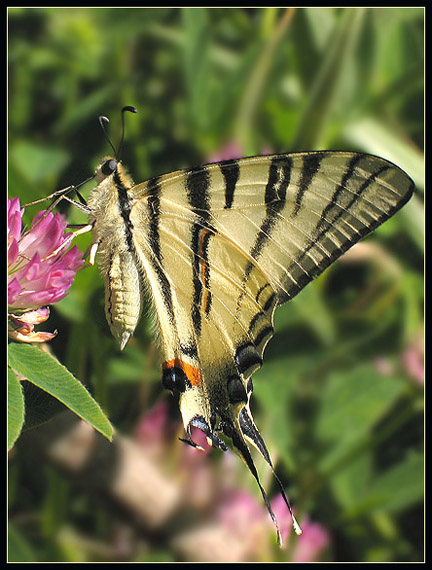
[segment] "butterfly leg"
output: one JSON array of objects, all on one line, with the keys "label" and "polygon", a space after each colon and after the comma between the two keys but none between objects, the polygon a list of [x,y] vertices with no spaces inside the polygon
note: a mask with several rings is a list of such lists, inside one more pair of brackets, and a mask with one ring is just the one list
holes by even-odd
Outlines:
[{"label": "butterfly leg", "polygon": [[[45,215],[56,207],[61,200],[65,200],[72,204],[79,209],[84,212],[88,214],[90,211],[85,200],[79,192],[76,186],[72,185],[62,189],[54,192],[48,196],[31,202],[24,205],[23,207],[31,206],[42,202],[48,200],[55,198],[55,199],[50,205],[45,214]],[[78,197],[79,202],[70,198],[67,194],[71,192],[75,192]]]},{"label": "butterfly leg", "polygon": [[55,250],[48,256],[44,259],[48,259],[54,257],[63,249],[67,248],[77,236],[88,232],[92,230],[94,224],[88,224],[81,227],[77,230],[73,232],[69,233],[64,242]]},{"label": "butterfly leg", "polygon": [[99,245],[100,241],[95,241],[89,248],[86,253],[86,258],[88,254],[89,262],[89,264],[93,266],[95,263],[95,258]]}]

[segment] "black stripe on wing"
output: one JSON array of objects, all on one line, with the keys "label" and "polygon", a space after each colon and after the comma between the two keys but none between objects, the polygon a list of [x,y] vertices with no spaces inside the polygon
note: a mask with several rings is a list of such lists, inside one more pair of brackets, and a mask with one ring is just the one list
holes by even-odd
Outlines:
[{"label": "black stripe on wing", "polygon": [[295,200],[295,206],[291,217],[296,217],[301,209],[303,196],[312,183],[315,176],[320,170],[321,163],[324,157],[324,153],[316,152],[303,155],[303,165],[298,189]]},{"label": "black stripe on wing", "polygon": [[149,244],[153,255],[150,261],[156,274],[161,290],[167,312],[172,324],[175,319],[171,287],[163,269],[163,260],[160,245],[160,236],[159,225],[161,212],[160,207],[161,186],[159,176],[148,181],[148,185],[147,189],[148,193],[148,205],[150,222],[148,234],[149,238]]},{"label": "black stripe on wing", "polygon": [[191,310],[192,314],[192,319],[196,334],[199,336],[201,332],[202,308],[208,316],[211,304],[211,297],[209,272],[208,247],[209,240],[214,231],[210,222],[210,175],[208,169],[204,166],[191,170],[186,173],[186,190],[189,204],[197,219],[192,225],[191,234],[191,246],[193,254],[192,273],[194,291]]},{"label": "black stripe on wing", "polygon": [[266,207],[266,214],[260,228],[254,244],[249,255],[255,259],[259,257],[264,247],[267,240],[270,239],[272,230],[277,220],[277,214],[282,211],[285,205],[287,188],[290,182],[292,165],[292,160],[289,156],[273,157],[270,167],[268,179],[265,191],[264,199]]},{"label": "black stripe on wing", "polygon": [[[266,213],[259,230],[255,242],[250,251],[250,256],[256,261],[261,254],[267,241],[271,238],[273,228],[278,218],[278,214],[283,210],[286,202],[286,194],[291,178],[291,171],[293,162],[291,157],[287,155],[277,155],[272,158],[269,170],[268,178],[265,190],[264,199],[266,207]],[[254,266],[254,262],[248,262],[246,266],[243,282],[246,283]]]},{"label": "black stripe on wing", "polygon": [[[361,220],[352,209],[370,187],[385,171],[398,168],[392,164],[382,159],[358,153],[353,155],[349,161],[340,181],[336,186],[328,205],[324,209],[314,231],[309,244],[293,261],[286,270],[287,274],[295,276],[295,285],[291,284],[286,291],[279,294],[279,305],[294,297],[300,291],[313,279],[319,275],[329,266],[352,246],[375,229],[399,210],[411,197],[414,185],[411,180],[406,192],[394,205],[390,206],[374,219],[367,223]],[[361,161],[373,159],[379,167],[364,180],[356,192],[348,189],[348,184],[361,166]],[[329,252],[325,244],[326,238],[331,239],[330,231],[338,232],[342,239],[342,243],[337,247],[333,241]],[[317,264],[308,254],[315,247],[328,252]],[[350,236],[342,235],[340,221],[344,218],[351,221]],[[351,195],[349,202],[342,207],[338,201],[339,197],[345,193]],[[371,210],[379,206],[371,204]],[[331,160],[331,153],[327,153],[327,157]],[[304,271],[299,275],[299,267]],[[326,153],[321,153],[321,159]],[[408,177],[403,173],[409,182]]]},{"label": "black stripe on wing", "polygon": [[257,296],[260,300],[262,310],[256,313],[249,323],[247,337],[238,344],[235,354],[235,361],[237,370],[239,374],[246,378],[250,377],[262,364],[262,360],[265,347],[274,333],[273,322],[273,315],[277,301],[277,297],[272,288],[263,287]]},{"label": "black stripe on wing", "polygon": [[240,168],[237,160],[234,159],[230,160],[226,160],[219,163],[219,166],[224,177],[225,183],[225,203],[224,208],[227,209],[231,208],[234,199],[234,195],[236,186],[240,173]]}]

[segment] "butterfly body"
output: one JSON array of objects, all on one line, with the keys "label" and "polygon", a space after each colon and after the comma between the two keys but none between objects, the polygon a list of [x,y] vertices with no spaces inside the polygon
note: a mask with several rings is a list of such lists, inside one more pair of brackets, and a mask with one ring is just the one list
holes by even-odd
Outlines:
[{"label": "butterfly body", "polygon": [[[88,205],[90,209],[89,222],[93,224],[94,241],[98,244],[98,264],[106,279],[107,284],[106,288],[105,311],[112,332],[123,348],[135,328],[142,311],[142,279],[139,272],[139,267],[131,243],[131,229],[122,211],[122,203],[126,203],[127,197],[126,189],[133,186],[133,182],[118,163],[112,175],[106,177],[100,170],[97,176],[98,185],[92,192]],[[118,185],[120,189],[120,193],[116,190]],[[122,200],[121,194],[122,190],[124,195]],[[115,178],[117,183],[110,179]]]},{"label": "butterfly body", "polygon": [[113,159],[104,159],[97,172],[98,186],[93,190],[88,203],[95,241],[98,245],[98,262],[106,281],[106,316],[112,332],[123,348],[134,331],[141,315],[143,294],[148,289],[157,319],[162,357],[162,381],[164,386],[178,394],[187,441],[193,445],[191,427],[199,427],[215,447],[226,448],[221,432],[231,440],[259,482],[247,444],[255,446],[271,466],[270,456],[249,411],[252,388],[251,375],[261,366],[265,347],[273,334],[273,320],[276,307],[292,298],[309,282],[355,243],[395,213],[411,196],[414,187],[408,176],[396,166],[382,159],[358,153],[336,152],[314,152],[276,155],[225,161],[163,175],[135,185],[120,163]]}]

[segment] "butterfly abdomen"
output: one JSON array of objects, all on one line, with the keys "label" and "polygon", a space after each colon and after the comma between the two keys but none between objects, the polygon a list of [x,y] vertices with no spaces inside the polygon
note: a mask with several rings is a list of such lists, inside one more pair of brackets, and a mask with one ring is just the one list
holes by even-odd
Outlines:
[{"label": "butterfly abdomen", "polygon": [[[123,349],[136,327],[142,312],[142,291],[140,270],[133,244],[133,225],[129,216],[132,204],[128,192],[133,183],[120,164],[115,163],[117,168],[109,175],[105,177],[93,191],[88,204],[92,212],[89,218],[94,220],[93,232],[95,242],[97,246],[98,264],[105,279],[105,313],[111,331]],[[103,164],[108,163],[108,158]]]},{"label": "butterfly abdomen", "polygon": [[118,340],[122,350],[135,329],[141,315],[142,309],[140,278],[136,265],[131,254],[126,253],[122,255],[113,254],[109,261],[106,283],[105,308],[106,317],[112,333]]}]

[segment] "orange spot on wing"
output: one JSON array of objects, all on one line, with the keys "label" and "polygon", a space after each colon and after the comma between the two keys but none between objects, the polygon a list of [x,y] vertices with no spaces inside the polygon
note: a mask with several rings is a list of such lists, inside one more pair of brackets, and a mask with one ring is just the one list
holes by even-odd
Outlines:
[{"label": "orange spot on wing", "polygon": [[202,383],[202,378],[201,373],[199,369],[189,364],[178,358],[176,358],[169,361],[166,361],[162,364],[163,368],[171,368],[176,367],[182,369],[192,386],[198,386]]}]

